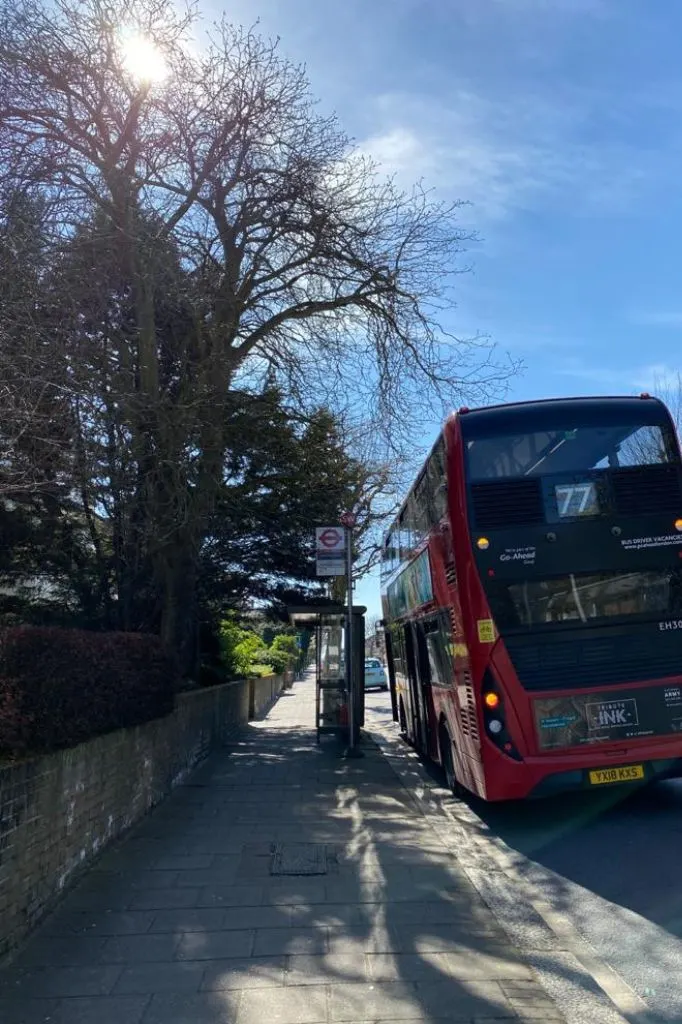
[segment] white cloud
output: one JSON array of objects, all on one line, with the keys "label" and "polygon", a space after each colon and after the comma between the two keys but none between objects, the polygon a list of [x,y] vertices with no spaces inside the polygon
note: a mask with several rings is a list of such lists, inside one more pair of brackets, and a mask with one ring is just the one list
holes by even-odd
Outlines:
[{"label": "white cloud", "polygon": [[523,206],[530,195],[542,186],[528,152],[493,142],[477,131],[464,133],[458,116],[454,116],[446,138],[416,125],[397,125],[364,141],[362,147],[380,163],[382,171],[395,175],[400,184],[407,187],[422,177],[427,185],[434,186],[453,197],[471,202],[478,213],[492,220],[504,216],[514,207]]},{"label": "white cloud", "polygon": [[605,391],[625,393],[648,392],[662,396],[677,392],[680,387],[680,376],[682,367],[678,368],[662,362],[614,368],[594,365],[576,358],[565,360],[557,369],[561,375],[571,377],[602,386]]},{"label": "white cloud", "polygon": [[376,99],[375,114],[376,130],[360,144],[362,149],[376,157],[385,173],[395,174],[400,183],[407,186],[420,177],[446,195],[470,201],[475,207],[475,221],[500,219],[520,210],[542,207],[556,201],[569,202],[574,213],[614,213],[629,205],[647,173],[647,154],[634,154],[619,147],[583,143],[580,136],[590,116],[584,98],[564,97],[552,101],[534,96],[510,96],[498,101],[481,96],[469,89],[453,90],[445,101],[424,95],[387,94]]}]

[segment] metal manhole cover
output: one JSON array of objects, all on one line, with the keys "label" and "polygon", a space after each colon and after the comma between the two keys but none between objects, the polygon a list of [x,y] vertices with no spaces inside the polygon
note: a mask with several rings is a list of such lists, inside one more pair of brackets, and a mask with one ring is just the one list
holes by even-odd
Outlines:
[{"label": "metal manhole cover", "polygon": [[271,875],[322,875],[327,873],[326,849],[324,845],[308,844],[276,844],[273,853],[270,870]]}]

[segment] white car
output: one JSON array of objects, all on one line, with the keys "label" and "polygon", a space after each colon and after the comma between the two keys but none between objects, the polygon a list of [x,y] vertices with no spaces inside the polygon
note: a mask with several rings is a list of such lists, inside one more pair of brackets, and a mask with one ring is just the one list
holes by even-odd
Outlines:
[{"label": "white car", "polygon": [[364,690],[375,689],[379,689],[387,691],[389,687],[386,671],[379,659],[373,658],[365,659],[365,668],[364,673],[365,677],[364,686]]}]

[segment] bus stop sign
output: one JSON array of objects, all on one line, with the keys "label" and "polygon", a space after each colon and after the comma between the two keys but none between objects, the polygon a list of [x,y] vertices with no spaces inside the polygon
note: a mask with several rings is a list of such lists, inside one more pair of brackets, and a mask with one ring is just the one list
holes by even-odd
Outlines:
[{"label": "bus stop sign", "polygon": [[344,576],[346,571],[346,541],[344,528],[337,526],[329,526],[316,528],[316,576]]}]

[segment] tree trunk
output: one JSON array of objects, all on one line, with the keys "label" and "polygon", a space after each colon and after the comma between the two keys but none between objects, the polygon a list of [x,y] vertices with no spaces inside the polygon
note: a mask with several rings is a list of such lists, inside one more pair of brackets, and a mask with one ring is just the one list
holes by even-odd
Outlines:
[{"label": "tree trunk", "polygon": [[199,668],[197,579],[197,564],[192,545],[178,545],[166,553],[160,568],[162,586],[161,637],[167,649],[176,655],[183,678],[197,680]]}]

